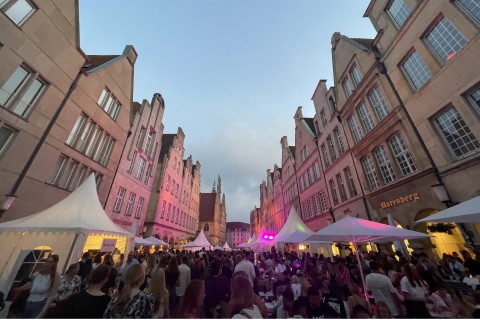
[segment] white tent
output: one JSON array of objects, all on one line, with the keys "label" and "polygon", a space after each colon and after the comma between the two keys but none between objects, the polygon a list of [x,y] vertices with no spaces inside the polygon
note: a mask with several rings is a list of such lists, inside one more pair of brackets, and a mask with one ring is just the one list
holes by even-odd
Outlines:
[{"label": "white tent", "polygon": [[257,240],[256,234],[254,234],[247,242],[246,244],[249,246],[253,245]]},{"label": "white tent", "polygon": [[[275,238],[275,242],[287,242],[296,243],[303,242],[306,238],[314,233],[302,220],[293,206],[292,206],[287,220],[281,230],[277,234]],[[295,233],[296,236],[293,238],[287,239]],[[299,238],[303,238],[304,235],[305,239],[298,241]],[[290,241],[294,239],[296,241]]]},{"label": "white tent", "polygon": [[480,223],[480,196],[478,196],[454,206],[446,209],[422,219],[421,219],[414,223],[431,222],[445,222],[468,223]]},{"label": "white tent", "polygon": [[237,245],[236,248],[250,248],[251,246],[247,243],[244,243]]},{"label": "white tent", "polygon": [[213,247],[211,245],[204,234],[203,229],[201,229],[200,233],[194,241],[183,245],[184,248],[193,251],[200,250],[203,248],[207,249],[205,250],[209,250]]},{"label": "white tent", "polygon": [[154,245],[148,241],[147,240],[140,237],[135,237],[134,240],[135,246],[149,246]]},{"label": "white tent", "polygon": [[165,246],[169,246],[169,244],[163,241],[152,236],[149,237],[144,239],[149,242],[150,242],[150,245],[154,245],[158,246],[160,245]]},{"label": "white tent", "polygon": [[223,249],[227,251],[232,250],[230,246],[229,247],[228,242],[225,242],[224,247],[223,245]]},{"label": "white tent", "polygon": [[112,251],[116,248],[121,252],[128,250],[133,242],[134,235],[116,225],[106,214],[98,198],[94,174],[92,174],[74,191],[61,201],[49,208],[32,215],[0,224],[0,256],[4,258],[0,260],[0,290],[8,293],[11,286],[25,258],[35,250],[43,249],[50,250],[59,255],[59,272],[63,272],[70,263],[78,261],[83,252],[93,249],[105,251]]},{"label": "white tent", "polygon": [[223,252],[224,248],[222,246],[218,246],[218,245],[214,247],[213,246],[213,250],[222,250]]}]

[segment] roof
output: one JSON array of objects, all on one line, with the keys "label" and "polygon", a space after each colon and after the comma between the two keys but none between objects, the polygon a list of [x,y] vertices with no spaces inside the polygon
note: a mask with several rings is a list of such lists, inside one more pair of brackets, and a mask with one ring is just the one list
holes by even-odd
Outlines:
[{"label": "roof", "polygon": [[289,146],[291,152],[293,157],[295,157],[295,146]]},{"label": "roof", "polygon": [[199,220],[202,221],[212,221],[214,220],[215,208],[215,203],[217,198],[217,193],[200,193],[200,205]]},{"label": "roof", "polygon": [[308,126],[311,131],[312,132],[314,136],[316,136],[315,132],[314,119],[312,118],[303,118],[303,119]]},{"label": "roof", "polygon": [[163,134],[162,137],[162,141],[159,159],[159,164],[162,160],[163,162],[164,155],[168,152],[170,147],[173,143],[174,137],[177,135],[175,134]]},{"label": "roof", "polygon": [[87,55],[89,59],[90,63],[87,67],[86,69],[89,70],[93,69],[118,57],[120,56],[118,55]]},{"label": "roof", "polygon": [[370,48],[373,43],[374,39],[362,38],[350,38],[353,40],[361,44],[367,48]]},{"label": "roof", "polygon": [[249,223],[239,222],[227,222],[226,224],[226,228],[227,232],[230,231],[235,231],[235,229],[240,229],[240,231],[249,231],[250,229],[250,225]]}]

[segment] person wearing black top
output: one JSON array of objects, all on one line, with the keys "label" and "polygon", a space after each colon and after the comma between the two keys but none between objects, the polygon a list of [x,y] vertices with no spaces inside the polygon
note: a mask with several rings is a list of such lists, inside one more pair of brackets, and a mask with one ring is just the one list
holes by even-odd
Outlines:
[{"label": "person wearing black top", "polygon": [[312,286],[309,287],[307,292],[308,296],[308,301],[306,309],[307,314],[307,318],[338,318],[338,313],[326,303],[324,303],[320,291],[317,287]]},{"label": "person wearing black top", "polygon": [[165,271],[166,286],[169,293],[169,310],[176,310],[177,302],[176,287],[179,286],[178,279],[179,281],[180,273],[176,257],[171,257]]},{"label": "person wearing black top", "polygon": [[217,258],[211,262],[210,269],[211,276],[205,279],[205,296],[204,303],[205,313],[208,318],[213,318],[214,312],[218,312],[217,317],[221,316],[221,309],[222,303],[226,304],[230,299],[231,290],[230,289],[229,280],[225,276],[221,275],[222,269],[222,262]]},{"label": "person wearing black top", "polygon": [[89,287],[88,289],[73,295],[66,302],[65,314],[61,316],[68,318],[103,318],[103,315],[106,308],[111,299],[109,295],[104,294],[101,290],[102,286],[107,282],[111,269],[109,265],[102,264],[92,271]]}]

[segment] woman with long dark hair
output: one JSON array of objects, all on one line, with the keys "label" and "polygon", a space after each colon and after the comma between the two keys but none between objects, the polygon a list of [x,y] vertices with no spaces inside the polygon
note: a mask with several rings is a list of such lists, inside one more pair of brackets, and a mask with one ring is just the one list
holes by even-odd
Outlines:
[{"label": "woman with long dark hair", "polygon": [[125,282],[122,291],[115,298],[111,300],[106,309],[103,318],[115,318],[119,319],[124,318],[152,318],[153,314],[154,298],[152,294],[142,292],[139,288],[144,280],[145,274],[143,266],[139,264],[135,264],[129,267],[125,276]]},{"label": "woman with long dark hair", "polygon": [[188,285],[185,291],[185,293],[181,301],[178,309],[178,313],[177,318],[195,319],[199,318],[199,309],[202,304],[205,297],[205,290],[204,281],[199,279],[193,279]]},{"label": "woman with long dark hair", "polygon": [[429,318],[431,317],[426,306],[426,303],[431,303],[432,301],[430,294],[428,285],[420,276],[417,271],[416,266],[405,265],[405,276],[401,279],[400,283],[401,289],[405,298],[405,305],[407,316],[407,318]]},{"label": "woman with long dark hair", "polygon": [[180,271],[178,267],[177,259],[173,256],[169,261],[167,266],[165,269],[166,286],[169,293],[169,309],[174,310],[177,305],[177,299],[176,288],[179,284]]}]

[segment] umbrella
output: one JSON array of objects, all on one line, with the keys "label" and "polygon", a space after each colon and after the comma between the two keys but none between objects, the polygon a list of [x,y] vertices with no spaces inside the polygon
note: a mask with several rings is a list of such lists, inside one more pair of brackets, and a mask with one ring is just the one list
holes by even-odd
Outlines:
[{"label": "umbrella", "polygon": [[143,240],[149,241],[147,242],[150,242],[150,245],[162,245],[169,246],[169,244],[163,241],[152,236],[150,237],[149,237]]},{"label": "umbrella", "polygon": [[154,244],[150,242],[145,239],[144,239],[140,237],[135,237],[134,240],[135,245],[144,246],[150,246]]},{"label": "umbrella", "polygon": [[365,284],[365,280],[358,251],[358,243],[362,242],[381,241],[393,241],[409,239],[413,239],[429,237],[429,235],[427,234],[390,226],[385,224],[349,216],[345,216],[344,218],[318,231],[305,240],[306,242],[313,241],[325,241],[352,242],[355,248],[355,252],[359,266],[363,287],[366,288]]},{"label": "umbrella", "polygon": [[480,223],[480,196],[471,199],[463,202],[454,206],[438,212],[425,218],[419,220],[414,223],[431,222],[445,222],[468,223]]}]

